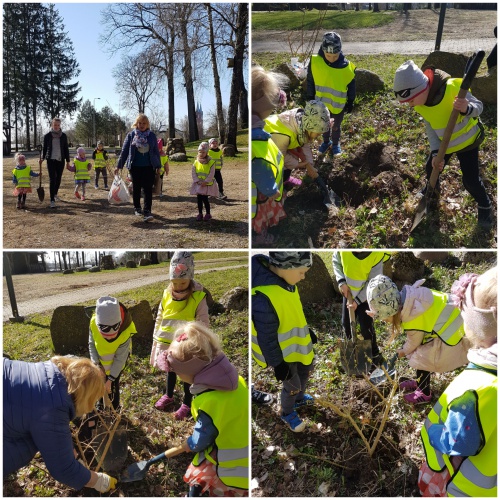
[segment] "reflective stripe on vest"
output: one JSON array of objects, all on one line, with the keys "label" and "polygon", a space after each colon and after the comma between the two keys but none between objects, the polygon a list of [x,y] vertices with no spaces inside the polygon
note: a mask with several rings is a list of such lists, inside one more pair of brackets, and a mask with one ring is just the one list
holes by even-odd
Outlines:
[{"label": "reflective stripe on vest", "polygon": [[465,333],[463,327],[463,320],[460,314],[460,310],[453,305],[451,295],[441,292],[435,290],[431,290],[434,298],[432,306],[422,314],[410,321],[401,323],[405,331],[415,330],[425,332],[422,345],[438,337],[446,344],[452,346],[457,345],[462,339]]},{"label": "reflective stripe on vest", "polygon": [[215,464],[218,476],[225,485],[237,488],[248,489],[249,459],[249,449],[248,434],[249,430],[248,405],[248,388],[243,378],[239,375],[237,389],[232,391],[224,391],[212,390],[194,396],[192,403],[192,414],[195,421],[200,410],[210,417],[218,432],[215,442],[217,450],[216,463],[209,454],[213,450],[213,446],[201,452],[197,453],[193,460],[193,465],[197,466],[206,459]]},{"label": "reflective stripe on vest", "polygon": [[[260,159],[264,161],[272,171],[280,194],[275,200],[279,202],[282,198],[283,188],[283,174],[284,158],[281,152],[272,139],[260,141],[254,140],[252,142],[252,161],[255,159]],[[256,216],[258,208],[257,199],[258,191],[254,182],[252,180],[252,219]]]},{"label": "reflective stripe on vest", "polygon": [[90,180],[90,174],[87,167],[88,163],[87,159],[83,162],[79,160],[75,159],[74,161],[75,169],[75,180]]},{"label": "reflective stripe on vest", "polygon": [[[117,349],[123,344],[134,334],[138,332],[133,322],[123,331],[120,334],[117,338],[110,342],[105,339],[99,332],[96,322],[96,317],[94,313],[91,319],[90,324],[90,328],[96,349],[98,353],[100,362],[105,370],[106,375],[110,375],[110,371]],[[132,345],[130,344],[130,353]]]},{"label": "reflective stripe on vest", "polygon": [[345,68],[333,68],[326,63],[322,56],[318,55],[313,55],[311,59],[311,69],[315,85],[315,99],[322,101],[327,107],[332,114],[339,114],[343,109],[347,100],[347,88],[349,84],[355,77],[355,66],[351,61]]},{"label": "reflective stripe on vest", "polygon": [[294,149],[303,145],[298,142],[297,135],[280,120],[279,115],[271,115],[263,121],[265,122],[264,130],[273,136],[274,135],[281,135],[285,136],[289,138],[289,144],[287,149]]},{"label": "reflective stripe on vest", "polygon": [[[252,295],[258,293],[262,293],[268,297],[278,317],[279,323],[277,332],[279,345],[282,352],[284,361],[289,363],[294,362],[299,362],[305,365],[310,365],[314,357],[314,352],[308,326],[304,314],[297,286],[292,293],[278,285],[269,285],[267,286],[260,286],[252,288]],[[266,361],[259,346],[257,334],[253,321],[252,322],[252,356],[260,366],[267,367]]]},{"label": "reflective stripe on vest", "polygon": [[105,161],[103,152],[96,152],[95,155],[94,165],[94,169],[101,168],[105,168],[106,166],[106,159]]},{"label": "reflective stripe on vest", "polygon": [[213,150],[209,150],[209,155],[214,161],[216,170],[220,170],[222,167],[223,160],[222,159],[223,152],[221,149],[217,152]]},{"label": "reflective stripe on vest", "polygon": [[[421,436],[428,466],[437,473],[447,467],[451,475],[451,479],[447,486],[447,492],[449,496],[467,496],[472,497],[497,496],[497,375],[477,368],[467,368],[451,382],[429,414],[421,431]],[[455,473],[448,455],[443,455],[431,445],[428,433],[428,429],[434,424],[443,425],[448,417],[448,409],[455,399],[465,394],[467,392],[475,399],[476,409],[476,416],[481,428],[481,434],[484,445],[476,455],[466,457]]]},{"label": "reflective stripe on vest", "polygon": [[31,167],[27,165],[22,169],[13,169],[13,175],[17,178],[17,183],[16,188],[31,188]]},{"label": "reflective stripe on vest", "polygon": [[196,319],[196,312],[200,303],[207,294],[203,291],[194,291],[188,299],[179,301],[175,301],[167,288],[164,292],[161,303],[162,311],[162,319],[158,330],[154,332],[153,339],[158,342],[166,344],[170,344],[173,340],[175,332],[178,328],[182,327],[185,323]]},{"label": "reflective stripe on vest", "polygon": [[[208,176],[210,172],[211,168],[214,164],[214,163],[213,159],[204,164],[201,163],[197,160],[195,160],[194,163],[196,174],[199,180],[204,181]],[[213,185],[213,180],[210,182],[206,184],[210,186]]]},{"label": "reflective stripe on vest", "polygon": [[[440,103],[434,106],[415,106],[414,108],[430,125],[441,141],[442,140],[447,124],[451,110],[453,109],[453,102],[459,91],[463,79],[457,78],[451,78],[447,80],[445,93]],[[474,143],[481,131],[479,126],[477,117],[473,118],[459,114],[456,125],[455,126],[447,149],[445,154],[450,154],[454,152],[459,151]]]},{"label": "reflective stripe on vest", "polygon": [[341,252],[340,255],[342,266],[347,285],[354,292],[353,294],[354,298],[360,290],[365,286],[368,278],[373,267],[374,267],[382,261],[388,260],[390,256],[383,252],[371,252],[370,255],[363,259],[359,259],[351,252]]}]

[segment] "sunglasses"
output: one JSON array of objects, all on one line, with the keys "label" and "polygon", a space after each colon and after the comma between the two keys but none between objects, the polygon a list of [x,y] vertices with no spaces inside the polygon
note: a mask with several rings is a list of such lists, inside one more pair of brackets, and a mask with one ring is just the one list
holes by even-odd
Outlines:
[{"label": "sunglasses", "polygon": [[332,46],[326,46],[328,47],[323,47],[323,51],[326,53],[336,54],[340,52],[341,51],[337,48]]},{"label": "sunglasses", "polygon": [[107,325],[97,324],[97,326],[100,332],[107,333],[111,331],[112,330],[114,331],[118,329],[121,323],[122,322],[119,322],[113,325]]},{"label": "sunglasses", "polygon": [[417,88],[418,86],[417,87],[409,88],[398,91],[394,91],[396,97],[398,97],[398,96],[404,99],[410,97],[411,93],[411,91]]}]

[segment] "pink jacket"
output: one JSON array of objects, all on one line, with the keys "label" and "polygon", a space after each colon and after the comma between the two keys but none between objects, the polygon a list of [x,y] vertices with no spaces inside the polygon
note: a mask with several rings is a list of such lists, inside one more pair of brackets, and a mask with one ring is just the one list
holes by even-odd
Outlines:
[{"label": "pink jacket", "polygon": [[[405,330],[407,339],[401,350],[405,353],[410,366],[416,369],[441,373],[451,371],[468,363],[467,354],[470,344],[465,337],[455,346],[449,346],[437,338],[423,345],[424,332],[413,330]],[[431,289],[421,286],[425,280],[419,280],[413,285],[404,287],[402,291],[405,295],[401,315],[403,330],[406,323],[425,313],[433,305],[433,297]]]},{"label": "pink jacket", "polygon": [[190,190],[190,194],[195,195],[205,195],[217,197],[219,193],[219,189],[217,181],[214,179],[215,169],[215,162],[214,162],[207,177],[206,176],[205,182],[213,182],[212,186],[203,186],[200,184],[198,184],[199,180],[198,176],[197,176],[195,167],[193,164],[192,171],[192,175],[193,183]]}]

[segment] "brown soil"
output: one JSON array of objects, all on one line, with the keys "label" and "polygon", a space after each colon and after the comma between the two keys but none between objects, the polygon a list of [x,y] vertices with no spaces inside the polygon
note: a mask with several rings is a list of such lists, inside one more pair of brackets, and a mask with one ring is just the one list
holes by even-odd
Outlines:
[{"label": "brown soil", "polygon": [[[152,208],[154,220],[145,224],[141,218],[134,216],[132,204],[110,205],[107,200],[107,191],[93,189],[93,179],[87,187],[88,200],[84,202],[73,197],[74,184],[72,172],[64,171],[59,195],[61,199],[56,209],[49,208],[49,180],[45,162],[43,168],[42,184],[45,191],[45,201],[40,203],[37,196],[38,178],[32,181],[33,193],[28,195],[25,211],[16,209],[16,198],[12,195],[13,187],[11,180],[15,163],[13,157],[4,158],[3,167],[4,224],[3,243],[5,248],[177,248],[246,248],[248,238],[248,163],[246,159],[226,158],[223,170],[224,186],[228,199],[224,201],[210,200],[214,219],[209,222],[195,222],[197,212],[196,197],[188,194],[191,183],[191,163],[171,163],[169,176],[164,179],[163,198],[154,195]],[[38,170],[38,156],[28,156],[27,163]]]}]

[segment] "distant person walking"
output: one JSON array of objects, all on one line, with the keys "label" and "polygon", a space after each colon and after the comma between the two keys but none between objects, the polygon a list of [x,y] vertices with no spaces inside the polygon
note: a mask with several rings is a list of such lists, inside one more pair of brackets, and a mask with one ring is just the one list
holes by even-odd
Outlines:
[{"label": "distant person walking", "polygon": [[64,168],[64,159],[66,162],[66,166],[69,166],[70,160],[67,135],[61,129],[61,118],[53,118],[52,123],[52,128],[44,137],[42,157],[39,161],[40,166],[45,158],[47,161],[47,165],[50,181],[50,208],[56,208],[55,202],[59,200],[57,196],[61,181],[62,175]]},{"label": "distant person walking", "polygon": [[[127,134],[117,164],[114,175],[118,175],[125,165],[129,169],[133,184],[133,201],[136,216],[143,216],[144,223],[154,218],[151,213],[152,205],[152,194],[156,171],[161,168],[161,162],[156,135],[150,129],[150,123],[148,117],[143,113],[138,114],[132,127],[132,131]],[[141,190],[144,189],[144,208],[141,207]]]},{"label": "distant person walking", "polygon": [[108,189],[108,183],[106,166],[106,162],[108,159],[108,154],[103,145],[102,141],[98,141],[96,149],[93,151],[92,158],[94,160],[95,180],[95,189],[98,189],[98,185],[99,177],[101,173],[104,181],[104,189]]}]

